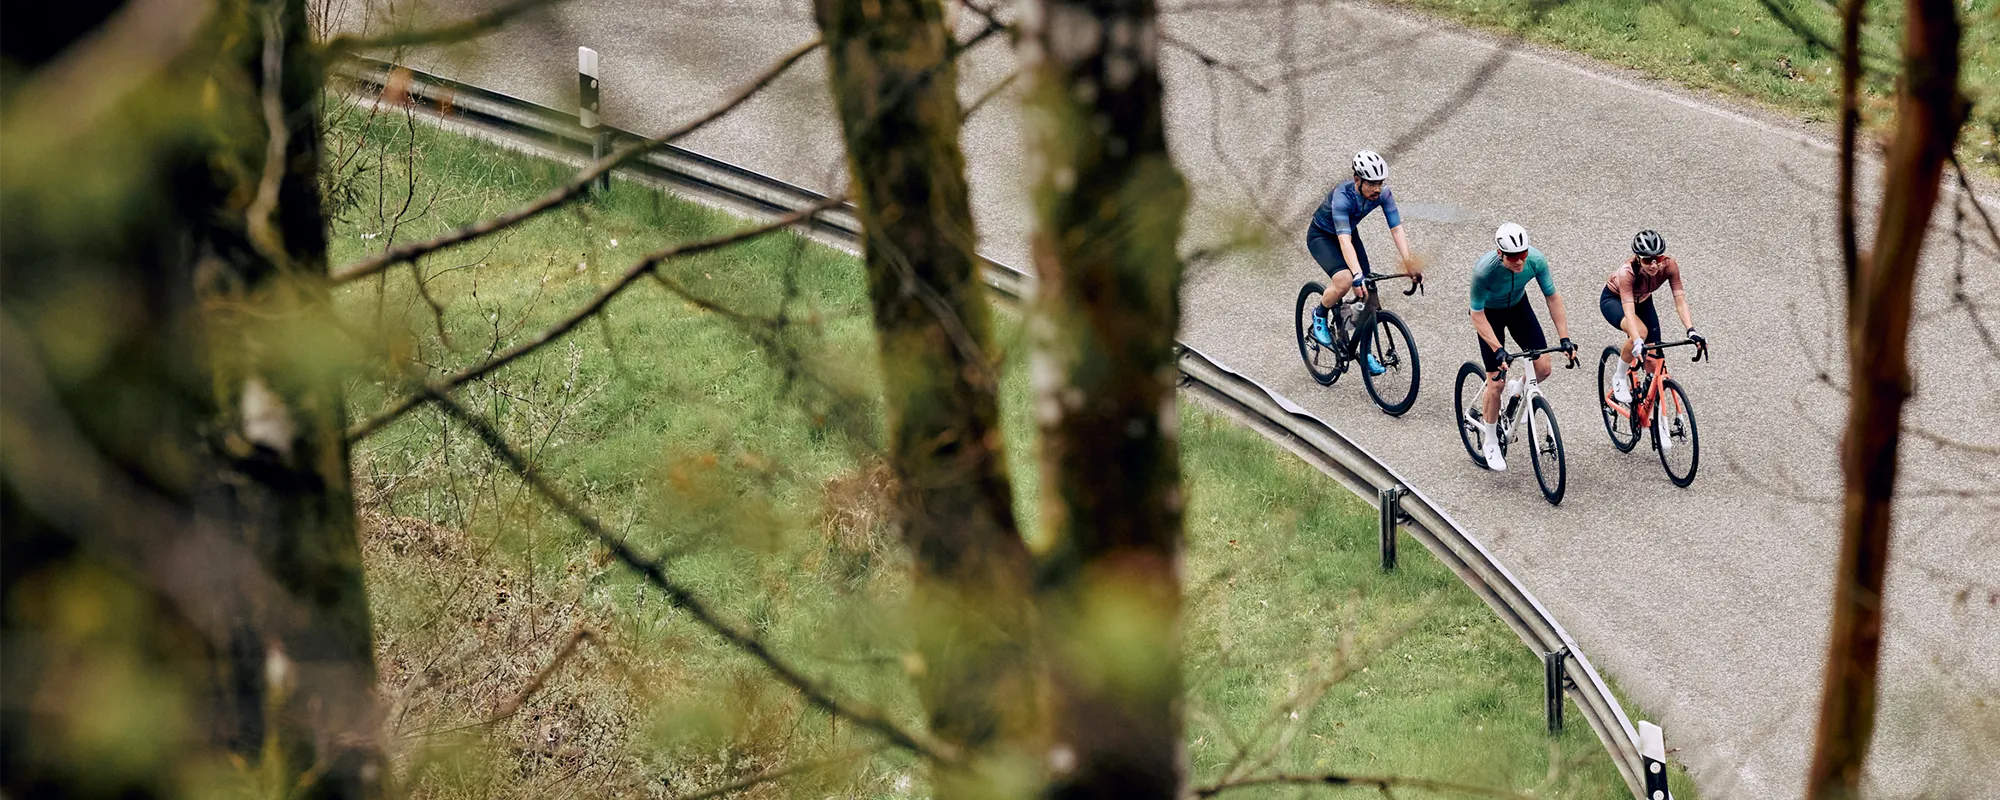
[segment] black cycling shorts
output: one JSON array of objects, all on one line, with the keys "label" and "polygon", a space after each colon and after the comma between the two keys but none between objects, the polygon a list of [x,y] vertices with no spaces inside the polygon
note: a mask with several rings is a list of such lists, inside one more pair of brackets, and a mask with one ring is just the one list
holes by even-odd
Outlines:
[{"label": "black cycling shorts", "polygon": [[[1511,306],[1500,308],[1488,307],[1483,311],[1497,338],[1504,344],[1511,336],[1517,351],[1523,352],[1547,347],[1547,342],[1534,310],[1524,295],[1520,301]],[[1497,371],[1500,367],[1496,351],[1489,347],[1483,338],[1477,337],[1484,366],[1489,373]]]},{"label": "black cycling shorts", "polygon": [[[1636,303],[1635,310],[1636,316],[1645,326],[1647,343],[1656,344],[1661,342],[1661,326],[1652,297],[1650,295],[1646,300]],[[1600,309],[1603,316],[1613,327],[1621,330],[1624,317],[1622,298],[1607,285],[1600,294]]]},{"label": "black cycling shorts", "polygon": [[[1329,277],[1349,268],[1345,261],[1338,239],[1334,234],[1327,233],[1316,225],[1308,224],[1307,246],[1312,256]],[[1350,241],[1361,265],[1360,276],[1368,276],[1373,274],[1369,270],[1369,262],[1365,247],[1360,237],[1355,234],[1350,234]]]}]

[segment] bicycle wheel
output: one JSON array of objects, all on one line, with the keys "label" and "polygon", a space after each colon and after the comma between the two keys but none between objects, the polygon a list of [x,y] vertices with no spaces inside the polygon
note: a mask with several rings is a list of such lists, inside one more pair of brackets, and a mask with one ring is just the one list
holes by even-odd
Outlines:
[{"label": "bicycle wheel", "polygon": [[1653,427],[1655,442],[1662,464],[1670,479],[1678,487],[1685,488],[1693,482],[1699,465],[1698,438],[1694,412],[1685,390],[1670,377],[1662,384],[1658,404],[1658,417]]},{"label": "bicycle wheel", "polygon": [[1616,370],[1625,370],[1626,366],[1615,346],[1608,346],[1603,351],[1598,372],[1600,409],[1603,423],[1614,447],[1621,452],[1630,452],[1639,440],[1636,422],[1632,417],[1633,404],[1617,404],[1611,397],[1613,376]]},{"label": "bicycle wheel", "polygon": [[1377,323],[1370,341],[1369,351],[1377,357],[1385,371],[1380,375],[1371,375],[1363,368],[1364,383],[1372,398],[1383,411],[1392,416],[1400,416],[1411,408],[1419,390],[1421,378],[1418,349],[1407,325],[1397,314],[1385,310],[1377,312]]},{"label": "bicycle wheel", "polygon": [[1552,408],[1543,396],[1535,396],[1530,409],[1530,454],[1537,480],[1545,499],[1553,505],[1559,505],[1566,489],[1566,465],[1559,427]]},{"label": "bicycle wheel", "polygon": [[1457,376],[1455,398],[1455,417],[1462,443],[1472,461],[1483,468],[1488,466],[1482,451],[1478,433],[1467,414],[1479,415],[1483,407],[1480,396],[1486,382],[1485,371],[1477,364],[1469,362],[1463,364]]},{"label": "bicycle wheel", "polygon": [[1323,386],[1333,384],[1340,375],[1340,357],[1333,346],[1321,345],[1312,333],[1312,309],[1318,305],[1325,291],[1325,286],[1317,281],[1305,283],[1300,292],[1297,301],[1295,320],[1295,329],[1300,354],[1308,372],[1315,381]]}]

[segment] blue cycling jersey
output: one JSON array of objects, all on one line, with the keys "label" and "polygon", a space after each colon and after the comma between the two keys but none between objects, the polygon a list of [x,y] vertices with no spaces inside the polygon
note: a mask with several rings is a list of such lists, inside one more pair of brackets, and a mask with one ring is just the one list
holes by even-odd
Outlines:
[{"label": "blue cycling jersey", "polygon": [[1528,282],[1532,280],[1538,283],[1545,297],[1556,294],[1556,287],[1546,258],[1538,249],[1530,246],[1522,271],[1516,273],[1503,265],[1498,251],[1489,251],[1474,267],[1471,280],[1470,307],[1472,311],[1510,307],[1524,299]]},{"label": "blue cycling jersey", "polygon": [[1401,225],[1400,215],[1390,189],[1385,184],[1377,200],[1368,200],[1361,195],[1353,180],[1349,179],[1336,186],[1316,211],[1313,220],[1314,226],[1328,233],[1353,235],[1355,224],[1378,207],[1382,208],[1389,229]]}]

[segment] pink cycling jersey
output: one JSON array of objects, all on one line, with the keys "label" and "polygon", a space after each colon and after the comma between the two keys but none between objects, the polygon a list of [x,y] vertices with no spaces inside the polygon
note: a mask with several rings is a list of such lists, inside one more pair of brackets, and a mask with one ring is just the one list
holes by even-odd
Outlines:
[{"label": "pink cycling jersey", "polygon": [[1670,283],[1673,291],[1677,293],[1684,291],[1678,263],[1671,256],[1661,256],[1653,267],[1653,271],[1649,274],[1638,264],[1638,256],[1630,258],[1611,274],[1605,286],[1619,295],[1621,302],[1641,303],[1647,300],[1660,286]]}]

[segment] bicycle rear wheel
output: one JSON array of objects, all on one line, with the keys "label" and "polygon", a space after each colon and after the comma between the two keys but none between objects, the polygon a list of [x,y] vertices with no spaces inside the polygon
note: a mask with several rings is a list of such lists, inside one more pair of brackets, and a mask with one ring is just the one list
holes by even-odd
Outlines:
[{"label": "bicycle rear wheel", "polygon": [[1692,405],[1684,389],[1670,377],[1662,384],[1658,404],[1658,418],[1653,426],[1656,447],[1662,464],[1671,481],[1678,487],[1685,488],[1693,482],[1699,465],[1698,436]]},{"label": "bicycle rear wheel", "polygon": [[1377,312],[1377,322],[1370,340],[1369,352],[1376,356],[1384,370],[1382,375],[1371,375],[1363,368],[1364,383],[1370,395],[1382,410],[1392,416],[1401,416],[1412,407],[1422,380],[1417,346],[1406,323],[1396,314],[1383,310]]},{"label": "bicycle rear wheel", "polygon": [[1479,415],[1482,411],[1481,393],[1486,383],[1486,374],[1478,364],[1465,362],[1457,375],[1455,397],[1455,418],[1462,444],[1472,461],[1483,468],[1488,466],[1482,451],[1479,433],[1471,421],[1471,416]]},{"label": "bicycle rear wheel", "polygon": [[1530,453],[1537,481],[1546,500],[1553,505],[1559,505],[1566,491],[1566,463],[1559,428],[1552,408],[1545,398],[1536,395],[1530,409]]},{"label": "bicycle rear wheel", "polygon": [[1326,290],[1321,282],[1313,281],[1305,283],[1298,296],[1295,317],[1295,330],[1300,354],[1308,372],[1315,381],[1323,386],[1333,384],[1340,375],[1340,358],[1334,346],[1321,345],[1312,333],[1313,324],[1312,313],[1314,308],[1318,306]]},{"label": "bicycle rear wheel", "polygon": [[1605,429],[1615,448],[1621,452],[1630,452],[1639,441],[1633,403],[1619,404],[1612,399],[1613,380],[1618,371],[1627,369],[1615,346],[1609,346],[1604,349],[1600,360],[1598,379],[1600,410]]}]

